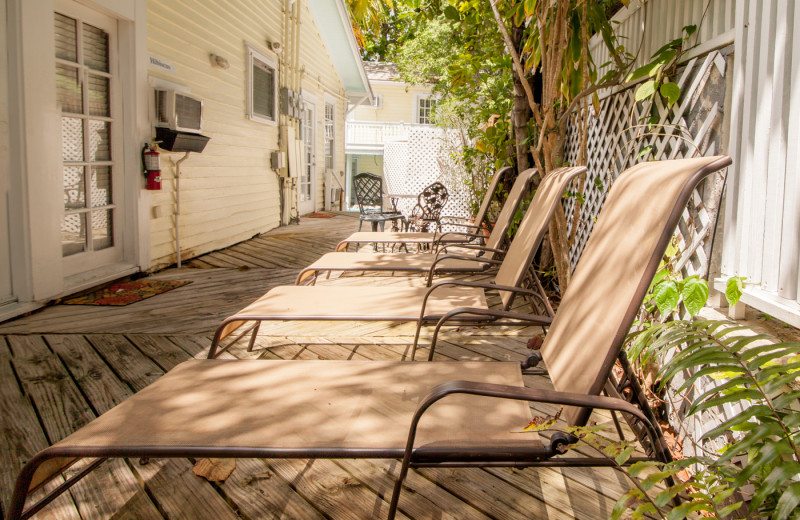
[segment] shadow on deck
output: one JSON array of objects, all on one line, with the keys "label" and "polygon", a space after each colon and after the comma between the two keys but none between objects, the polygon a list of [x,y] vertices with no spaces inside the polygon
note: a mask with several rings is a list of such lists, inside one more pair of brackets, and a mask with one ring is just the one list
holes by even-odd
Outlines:
[{"label": "shadow on deck", "polygon": [[[219,322],[277,285],[293,283],[298,270],[332,249],[340,239],[357,229],[358,219],[342,215],[329,219],[301,219],[300,225],[283,227],[234,246],[193,259],[180,269],[164,269],[152,278],[193,281],[189,285],[125,307],[52,306],[30,316],[0,325],[0,426],[2,433],[0,478],[0,507],[6,508],[17,469],[37,451],[62,438],[146,386],[185,359],[205,357],[214,330]],[[384,517],[398,463],[381,461],[319,460],[237,460],[237,469],[225,483],[213,485],[193,475],[190,459],[163,459],[142,466],[134,460],[108,462],[40,513],[37,518],[79,519],[120,518],[251,518],[304,518],[367,519]],[[493,468],[459,470],[427,468],[411,471],[400,505],[403,518],[456,519],[605,518],[627,486],[622,476],[609,469],[524,469]],[[246,353],[243,345],[229,351],[233,356],[278,359],[404,359],[414,336],[411,324],[323,322],[286,322],[263,328],[253,353]],[[503,330],[467,328],[445,333],[435,356],[441,360],[522,360],[527,356],[526,341],[539,329],[518,327]],[[421,277],[373,276],[370,283],[385,285],[422,285]],[[319,283],[359,283],[352,276]],[[552,407],[539,406],[535,414],[554,414]],[[527,379],[530,386],[547,386],[547,381]]]}]

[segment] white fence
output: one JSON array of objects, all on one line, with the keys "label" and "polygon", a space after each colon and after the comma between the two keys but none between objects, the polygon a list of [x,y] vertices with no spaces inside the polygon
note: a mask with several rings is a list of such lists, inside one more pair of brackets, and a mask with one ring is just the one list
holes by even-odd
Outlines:
[{"label": "white fence", "polygon": [[723,280],[717,281],[717,287],[722,289],[725,276],[745,276],[747,284],[742,301],[795,326],[800,326],[800,175],[797,168],[800,163],[800,7],[792,0],[737,0],[735,18],[735,50],[729,149],[734,161],[730,169],[726,205],[722,267]]},{"label": "white fence", "polygon": [[[628,51],[637,56],[636,66],[644,64],[665,43],[683,36],[682,28],[689,25],[698,25],[698,30],[688,43],[692,48],[689,52],[687,58],[698,56],[733,41],[735,0],[633,0],[614,16],[614,29],[620,39],[619,43],[625,46]],[[596,64],[600,65],[609,61],[609,55],[601,38],[595,37],[589,47]]]}]

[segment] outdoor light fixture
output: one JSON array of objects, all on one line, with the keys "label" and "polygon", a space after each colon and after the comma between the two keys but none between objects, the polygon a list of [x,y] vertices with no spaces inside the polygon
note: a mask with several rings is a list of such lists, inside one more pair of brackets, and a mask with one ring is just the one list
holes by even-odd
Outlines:
[{"label": "outdoor light fixture", "polygon": [[230,67],[230,65],[227,59],[221,56],[211,53],[209,56],[212,67],[218,68],[226,70]]}]

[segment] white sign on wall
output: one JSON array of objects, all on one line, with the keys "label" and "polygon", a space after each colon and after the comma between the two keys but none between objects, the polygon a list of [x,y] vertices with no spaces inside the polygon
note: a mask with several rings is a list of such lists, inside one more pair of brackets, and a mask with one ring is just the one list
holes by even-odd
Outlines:
[{"label": "white sign on wall", "polygon": [[175,64],[170,61],[153,55],[149,55],[149,67],[161,70],[170,74],[176,74]]}]

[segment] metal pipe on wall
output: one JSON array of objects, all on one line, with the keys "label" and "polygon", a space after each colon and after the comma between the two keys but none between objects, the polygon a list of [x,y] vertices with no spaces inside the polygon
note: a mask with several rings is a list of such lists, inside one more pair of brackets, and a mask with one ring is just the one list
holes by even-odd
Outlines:
[{"label": "metal pipe on wall", "polygon": [[180,187],[181,165],[189,156],[191,152],[187,151],[182,158],[175,162],[175,185],[176,203],[174,215],[175,239],[176,258],[177,268],[181,267],[180,231],[179,225],[180,209]]}]

